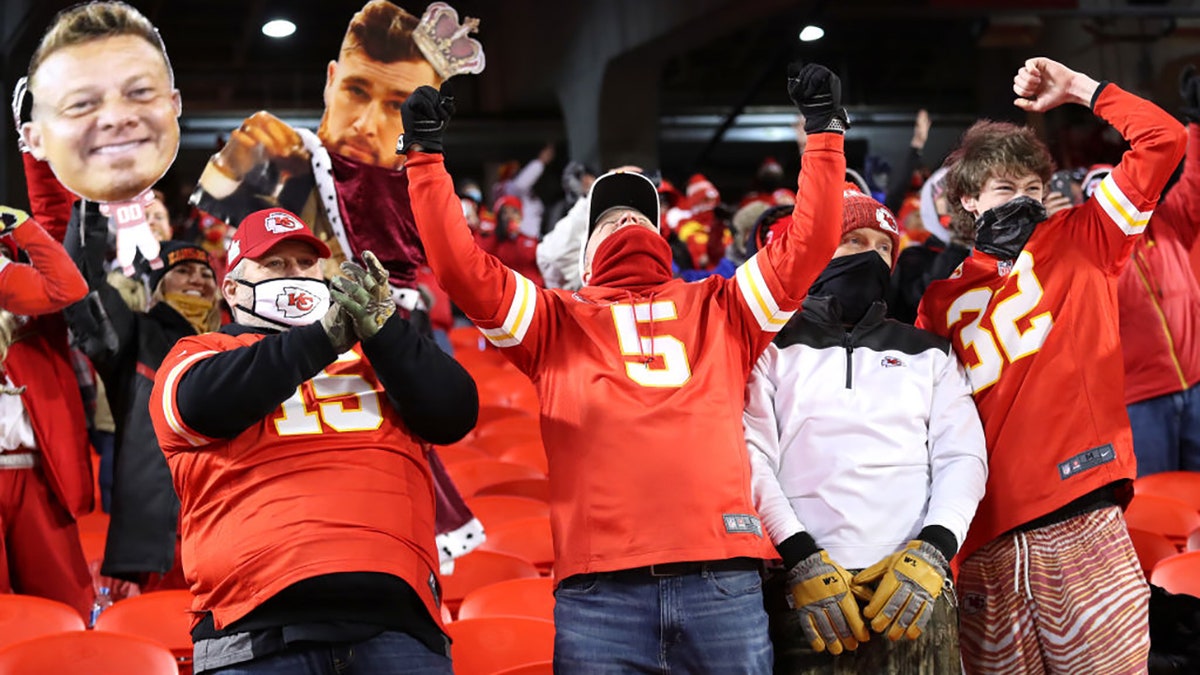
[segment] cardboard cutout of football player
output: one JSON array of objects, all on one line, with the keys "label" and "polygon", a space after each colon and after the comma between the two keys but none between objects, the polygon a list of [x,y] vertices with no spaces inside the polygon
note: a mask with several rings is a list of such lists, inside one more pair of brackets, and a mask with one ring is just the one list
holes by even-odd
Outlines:
[{"label": "cardboard cutout of football player", "polygon": [[[460,22],[458,13],[443,1],[430,4],[420,20],[388,0],[370,0],[351,18],[337,58],[327,65],[323,115],[317,132],[293,128],[267,111],[256,112],[231,133],[227,144],[208,162],[190,201],[202,211],[233,225],[259,209],[280,206],[298,214],[330,248],[333,255],[321,262],[327,279],[340,275],[339,264],[346,259],[358,260],[363,251],[371,250],[388,271],[392,295],[401,311],[425,308],[417,288],[417,270],[425,261],[408,200],[407,175],[401,171],[405,157],[395,154],[397,140],[403,130],[399,105],[420,85],[438,86],[454,74],[483,72],[485,62],[481,44],[468,36],[477,30],[478,20]],[[444,564],[476,547],[483,539],[481,526],[468,509],[432,448],[428,455],[436,486],[438,548]]]},{"label": "cardboard cutout of football player", "polygon": [[421,306],[416,287],[416,268],[425,261],[407,201],[407,176],[399,171],[405,159],[394,150],[403,128],[399,105],[420,85],[438,86],[454,74],[483,72],[484,56],[479,42],[467,36],[477,30],[478,21],[471,18],[460,24],[458,12],[444,2],[431,3],[420,20],[387,0],[370,0],[351,19],[336,60],[327,65],[324,93],[325,109],[317,132],[293,128],[267,111],[257,112],[231,133],[227,144],[207,163],[191,203],[229,223],[237,223],[249,212],[275,205],[297,212],[334,251],[325,271],[332,277],[343,259],[357,259],[362,250],[372,250],[387,269],[397,305],[410,310]]},{"label": "cardboard cutout of football player", "polygon": [[101,204],[101,210],[117,225],[117,260],[126,274],[132,276],[134,260],[138,251],[156,268],[160,267],[159,246],[146,219],[146,207],[155,199],[150,189],[169,169],[179,151],[181,100],[166,51],[157,29],[138,11],[121,2],[92,2],[60,13],[43,36],[31,60],[27,77],[18,86],[17,111],[28,110],[28,120],[21,119],[20,132],[24,147],[38,160],[46,161],[60,182],[75,195]]}]

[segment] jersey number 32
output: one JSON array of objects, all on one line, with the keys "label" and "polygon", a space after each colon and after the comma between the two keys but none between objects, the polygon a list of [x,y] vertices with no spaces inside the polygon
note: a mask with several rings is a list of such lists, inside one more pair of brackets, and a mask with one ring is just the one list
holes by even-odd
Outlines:
[{"label": "jersey number 32", "polygon": [[[958,333],[965,353],[973,348],[976,358],[974,363],[965,363],[973,390],[977,394],[994,384],[999,378],[1005,366],[1040,350],[1053,325],[1053,319],[1049,311],[1030,317],[1044,295],[1043,288],[1034,271],[1034,259],[1027,250],[1019,255],[1008,277],[1016,283],[1016,292],[988,309],[994,293],[991,288],[978,288],[965,292],[953,302],[947,312],[947,326],[951,331],[967,314],[974,313],[974,317]],[[983,326],[984,319],[990,317],[990,327]]]}]

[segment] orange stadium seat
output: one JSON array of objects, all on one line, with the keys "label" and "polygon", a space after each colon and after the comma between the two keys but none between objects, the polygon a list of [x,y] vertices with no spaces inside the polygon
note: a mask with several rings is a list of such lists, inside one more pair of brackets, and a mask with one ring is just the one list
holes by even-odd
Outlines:
[{"label": "orange stadium seat", "polygon": [[150,639],[169,649],[175,657],[181,673],[185,675],[192,672],[192,642],[190,634],[192,617],[189,611],[192,603],[191,592],[184,590],[166,590],[150,592],[119,601],[100,614],[94,630],[135,635]]},{"label": "orange stadium seat", "polygon": [[1,594],[0,599],[0,647],[41,636],[71,631],[82,631],[86,629],[84,619],[75,608],[60,602],[38,597],[15,594]]},{"label": "orange stadium seat", "polygon": [[533,433],[540,436],[541,431],[538,419],[523,413],[521,413],[477,425],[475,433],[476,438],[483,438],[494,435],[506,435],[510,433]]},{"label": "orange stadium seat", "polygon": [[1180,551],[1185,546],[1188,535],[1200,525],[1200,514],[1188,504],[1175,499],[1143,494],[1135,494],[1124,514],[1128,527],[1158,533],[1166,536]]},{"label": "orange stadium seat", "polygon": [[459,620],[495,616],[521,616],[553,621],[553,612],[555,601],[553,593],[555,581],[547,577],[506,580],[478,588],[466,595],[459,609]]},{"label": "orange stadium seat", "polygon": [[85,531],[80,530],[79,536],[85,559],[89,563],[103,561],[106,544],[107,532]]},{"label": "orange stadium seat", "polygon": [[110,521],[110,516],[98,508],[91,513],[83,515],[76,520],[79,532],[92,532],[107,533]]},{"label": "orange stadium seat", "polygon": [[1172,593],[1185,594],[1200,597],[1200,551],[1191,551],[1175,555],[1160,561],[1155,567],[1151,575],[1151,583],[1161,587]]},{"label": "orange stadium seat", "polygon": [[549,516],[540,516],[511,521],[505,524],[489,529],[485,541],[479,546],[480,550],[492,551],[516,556],[532,562],[542,574],[549,574],[553,566],[554,554]]},{"label": "orange stadium seat", "polygon": [[477,459],[446,465],[446,470],[464,498],[474,496],[481,489],[495,484],[512,480],[528,478],[539,478],[543,476],[537,469],[524,465],[490,459]]},{"label": "orange stadium seat", "polygon": [[1200,512],[1200,472],[1188,471],[1173,471],[1147,475],[1134,480],[1134,490],[1137,495],[1151,495],[1176,499],[1190,505],[1194,509]]},{"label": "orange stadium seat", "polygon": [[535,441],[524,441],[517,443],[506,449],[501,453],[500,460],[527,465],[536,468],[544,474],[548,474],[548,460],[542,443],[539,439]]},{"label": "orange stadium seat", "polygon": [[1142,530],[1130,527],[1129,533],[1143,572],[1148,579],[1157,562],[1178,553],[1176,545],[1162,534]]},{"label": "orange stadium seat", "polygon": [[490,675],[509,668],[548,661],[553,658],[554,624],[548,621],[523,617],[490,617],[456,621],[445,627],[453,643],[452,652],[455,674],[460,675]]},{"label": "orange stadium seat", "polygon": [[131,635],[91,631],[74,631],[39,637],[10,645],[0,650],[0,675],[63,675],[69,673],[92,675],[178,675],[175,658],[168,649],[148,639]]},{"label": "orange stadium seat", "polygon": [[541,435],[537,430],[512,430],[502,433],[476,437],[471,440],[471,445],[497,459],[501,458],[504,453],[516,446],[531,443],[542,444]]},{"label": "orange stadium seat", "polygon": [[524,410],[517,408],[493,405],[481,405],[478,418],[477,426],[477,430],[496,421],[508,418],[517,417],[522,417],[532,421],[535,428],[538,425],[537,418]]},{"label": "orange stadium seat", "polygon": [[539,478],[527,478],[510,480],[489,485],[478,490],[474,496],[503,495],[520,496],[539,500],[549,503],[550,497],[549,480],[543,476]]},{"label": "orange stadium seat", "polygon": [[538,570],[532,563],[517,557],[500,553],[475,550],[455,560],[454,573],[441,577],[443,603],[456,615],[460,604],[466,595],[477,588],[500,581],[519,578],[534,578],[539,576]]},{"label": "orange stadium seat", "polygon": [[494,458],[486,452],[466,443],[449,446],[438,446],[435,451],[444,465],[482,459],[485,460]]},{"label": "orange stadium seat", "polygon": [[511,521],[524,518],[549,515],[549,506],[545,501],[510,495],[490,495],[474,497],[466,500],[466,504],[483,525],[486,531]]}]

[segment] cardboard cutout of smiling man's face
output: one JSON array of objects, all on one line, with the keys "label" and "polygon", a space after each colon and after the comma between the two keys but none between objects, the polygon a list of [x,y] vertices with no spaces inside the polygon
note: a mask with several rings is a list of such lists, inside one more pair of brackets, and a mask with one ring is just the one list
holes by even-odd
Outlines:
[{"label": "cardboard cutout of smiling man's face", "polygon": [[30,92],[33,97],[33,120],[23,125],[22,134],[34,157],[48,162],[57,177],[72,192],[96,202],[117,202],[133,199],[157,182],[172,164],[179,149],[181,100],[162,52],[146,38],[136,34],[119,34],[94,38],[55,48],[45,55],[30,78]]}]

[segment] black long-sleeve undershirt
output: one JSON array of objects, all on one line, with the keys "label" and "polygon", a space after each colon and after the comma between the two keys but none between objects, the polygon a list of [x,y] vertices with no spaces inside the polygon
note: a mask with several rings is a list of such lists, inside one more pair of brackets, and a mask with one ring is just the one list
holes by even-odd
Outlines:
[{"label": "black long-sleeve undershirt", "polygon": [[440,445],[452,443],[464,437],[476,425],[479,408],[478,393],[474,380],[464,368],[409,322],[393,314],[376,335],[363,343],[363,349],[390,398],[393,405],[410,431],[427,442]]},{"label": "black long-sleeve undershirt", "polygon": [[[320,322],[268,335],[255,344],[207,357],[191,367],[178,384],[177,403],[182,420],[193,430],[213,438],[233,438],[275,411],[304,382],[310,380],[338,357]],[[474,382],[461,366],[395,314],[376,335],[362,345],[394,408],[414,435],[432,444],[447,444],[462,438],[476,424],[479,402]],[[222,331],[232,334],[261,331],[235,324]]]}]

